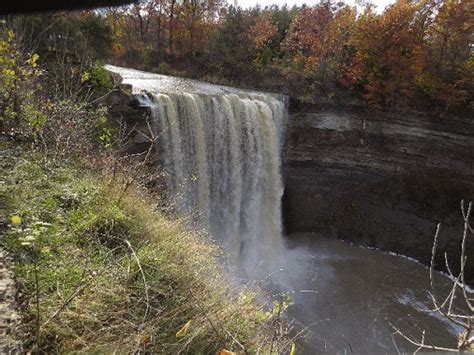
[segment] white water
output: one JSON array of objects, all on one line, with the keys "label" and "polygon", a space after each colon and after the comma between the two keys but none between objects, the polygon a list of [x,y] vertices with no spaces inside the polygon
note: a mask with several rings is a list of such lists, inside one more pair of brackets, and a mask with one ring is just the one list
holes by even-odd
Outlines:
[{"label": "white water", "polygon": [[222,244],[229,253],[232,263],[238,264],[248,272],[255,271],[263,257],[277,256],[281,246],[281,199],[283,191],[280,173],[280,157],[282,130],[285,113],[285,103],[278,96],[239,90],[123,68],[108,66],[108,69],[121,75],[124,83],[131,84],[135,93],[147,92],[141,96],[142,104],[151,108],[152,124],[158,136],[157,154],[169,178],[169,187],[176,197],[180,210],[198,215],[200,221]]}]

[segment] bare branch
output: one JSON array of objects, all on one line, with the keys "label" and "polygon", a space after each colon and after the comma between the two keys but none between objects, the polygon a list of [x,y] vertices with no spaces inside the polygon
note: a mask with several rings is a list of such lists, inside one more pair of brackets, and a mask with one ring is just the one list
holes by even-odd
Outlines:
[{"label": "bare branch", "polygon": [[158,136],[155,135],[153,130],[149,122],[149,120],[147,116],[146,119],[147,124],[150,134],[150,136],[145,135],[147,138],[150,144],[145,157],[138,167],[136,168],[134,173],[131,178],[127,181],[126,182],[123,190],[122,191],[120,196],[119,197],[118,202],[119,204],[129,187],[130,187],[140,174],[143,168],[148,162],[150,156],[153,150],[158,139]]},{"label": "bare branch", "polygon": [[472,200],[468,205],[467,212],[464,208],[464,199],[461,202],[461,208],[464,220],[464,226],[463,237],[461,245],[461,262],[460,266],[461,270],[460,273],[463,286],[462,288],[463,292],[464,299],[471,312],[474,312],[474,307],[471,302],[467,294],[464,269],[467,261],[467,257],[465,256],[466,240],[469,224],[469,220],[472,208]]},{"label": "bare branch", "polygon": [[430,266],[429,273],[431,292],[433,296],[433,302],[434,302],[436,306],[438,303],[435,296],[436,294],[434,279],[434,268],[436,252],[438,239],[440,231],[441,225],[442,224],[438,222],[434,238],[432,249],[432,253]]},{"label": "bare branch", "polygon": [[[423,349],[452,352],[471,350],[474,343],[473,329],[474,315],[474,308],[468,295],[465,279],[465,267],[467,262],[466,247],[467,234],[472,231],[469,221],[472,209],[472,203],[471,201],[465,209],[464,200],[461,200],[461,210],[464,222],[463,236],[461,244],[460,269],[458,276],[454,276],[449,264],[447,254],[444,254],[446,268],[451,278],[453,283],[450,291],[441,304],[439,302],[436,290],[434,276],[434,267],[439,236],[441,227],[440,222],[437,226],[433,243],[430,268],[429,267],[430,286],[431,290],[429,293],[435,308],[431,311],[437,312],[454,324],[460,326],[465,329],[459,336],[458,345],[458,349],[441,347],[433,345],[426,345],[425,330],[422,331],[421,341],[418,341],[404,334],[402,331],[391,324],[392,328],[395,330],[395,334],[399,335],[406,340],[417,347],[416,353]],[[453,308],[458,286],[462,291],[463,297],[468,309],[471,314],[453,314]]]},{"label": "bare branch", "polygon": [[55,319],[69,304],[75,297],[81,293],[87,285],[89,284],[85,283],[76,288],[76,289],[62,304],[54,313],[50,318],[41,325],[41,327],[45,327],[48,323]]},{"label": "bare branch", "polygon": [[390,324],[392,328],[393,328],[395,332],[393,333],[400,336],[412,344],[422,349],[427,349],[440,351],[453,352],[458,352],[458,349],[442,347],[440,347],[432,345],[427,345],[418,341],[414,340],[411,338],[405,335],[401,330],[397,328],[391,323]]},{"label": "bare branch", "polygon": [[418,353],[420,350],[424,348],[425,344],[425,330],[423,330],[422,333],[422,337],[420,345],[415,351],[414,354]]}]

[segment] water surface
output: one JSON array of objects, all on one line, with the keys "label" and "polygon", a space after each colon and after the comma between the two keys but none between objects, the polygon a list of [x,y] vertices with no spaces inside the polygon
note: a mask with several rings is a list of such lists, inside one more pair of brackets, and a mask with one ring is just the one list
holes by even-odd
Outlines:
[{"label": "water surface", "polygon": [[[433,308],[429,294],[429,269],[409,259],[374,250],[370,250],[347,244],[340,241],[312,234],[294,234],[285,238],[287,249],[284,256],[272,266],[275,271],[266,286],[276,293],[282,291],[288,293],[295,303],[288,308],[288,318],[293,321],[297,329],[307,328],[305,341],[300,341],[300,351],[306,354],[326,352],[331,353],[356,353],[360,354],[387,353],[397,353],[396,345],[400,351],[412,351],[416,349],[409,345],[399,337],[392,337],[393,330],[390,323],[404,330],[406,334],[421,340],[421,332],[426,329],[426,342],[440,346],[456,348],[458,334],[461,330],[458,326],[454,326],[437,313],[430,310]],[[451,283],[449,279],[437,273],[435,279],[441,293],[446,292]]]}]

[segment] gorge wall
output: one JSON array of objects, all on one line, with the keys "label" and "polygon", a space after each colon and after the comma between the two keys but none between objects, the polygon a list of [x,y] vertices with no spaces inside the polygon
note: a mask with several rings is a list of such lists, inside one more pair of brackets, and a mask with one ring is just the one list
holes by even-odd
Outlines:
[{"label": "gorge wall", "polygon": [[[341,110],[322,109],[292,104],[283,155],[283,171],[285,190],[283,201],[283,212],[284,224],[287,234],[299,232],[313,232],[335,237],[361,245],[378,248],[412,257],[426,264],[430,261],[434,233],[438,222],[442,222],[437,265],[442,268],[444,264],[444,252],[448,253],[450,263],[457,266],[463,227],[460,202],[463,198],[466,203],[474,199],[474,125],[472,120],[452,119],[439,119],[422,115],[388,112],[345,112]],[[470,260],[467,271],[469,282],[474,282],[474,260]],[[474,255],[473,238],[469,238],[467,255]]]}]

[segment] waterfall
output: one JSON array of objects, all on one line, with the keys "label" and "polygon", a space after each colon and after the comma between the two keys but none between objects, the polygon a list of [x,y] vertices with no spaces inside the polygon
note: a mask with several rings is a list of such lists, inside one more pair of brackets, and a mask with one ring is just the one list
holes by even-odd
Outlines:
[{"label": "waterfall", "polygon": [[283,190],[280,173],[280,155],[285,108],[285,102],[275,95],[243,91],[178,79],[173,83],[173,78],[109,66],[109,70],[117,72],[137,90],[147,90],[147,95],[141,95],[141,101],[150,108],[152,122],[158,136],[157,153],[163,167],[169,178],[169,188],[176,198],[179,208],[196,216],[202,224],[226,249],[236,264],[257,266],[260,258],[278,253],[281,241],[281,199]]}]

